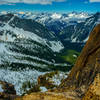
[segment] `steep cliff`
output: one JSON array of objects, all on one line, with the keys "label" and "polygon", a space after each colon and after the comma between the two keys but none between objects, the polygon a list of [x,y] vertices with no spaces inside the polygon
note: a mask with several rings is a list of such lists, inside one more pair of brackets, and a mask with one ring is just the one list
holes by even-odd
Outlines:
[{"label": "steep cliff", "polygon": [[81,54],[78,58],[75,65],[72,69],[70,74],[69,74],[68,78],[64,80],[60,86],[60,88],[65,87],[72,88],[72,87],[76,89],[76,88],[84,86],[84,87],[88,88],[88,87],[93,81],[96,76],[96,73],[97,75],[100,71],[100,66],[96,66],[96,59],[97,61],[100,57],[100,24],[96,26],[90,34],[89,40],[87,42],[81,53]]},{"label": "steep cliff", "polygon": [[100,100],[100,74],[96,74],[98,75],[96,76],[94,81],[90,86],[83,99],[81,100]]}]

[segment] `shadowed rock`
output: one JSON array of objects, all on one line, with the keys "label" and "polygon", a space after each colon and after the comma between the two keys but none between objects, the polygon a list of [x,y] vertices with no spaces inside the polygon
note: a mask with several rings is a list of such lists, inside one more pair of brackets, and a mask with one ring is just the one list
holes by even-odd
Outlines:
[{"label": "shadowed rock", "polygon": [[9,83],[1,81],[0,82],[0,100],[13,100],[17,97],[18,97],[16,94],[16,92],[13,85]]}]

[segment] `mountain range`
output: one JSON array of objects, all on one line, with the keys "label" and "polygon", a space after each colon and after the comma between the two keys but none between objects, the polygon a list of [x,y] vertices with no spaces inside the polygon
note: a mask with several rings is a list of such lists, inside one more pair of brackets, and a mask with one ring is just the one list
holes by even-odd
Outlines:
[{"label": "mountain range", "polygon": [[[56,33],[56,34],[62,31],[65,27],[70,25],[75,24],[78,22],[82,22],[83,21],[87,18],[93,14],[90,14],[82,12],[79,13],[75,12],[61,14],[59,13],[39,13],[25,12],[11,12],[13,13],[17,16],[21,18],[30,19],[32,19],[42,24],[48,28],[50,30]],[[4,11],[0,13],[1,15],[4,14],[11,13],[9,12]]]},{"label": "mountain range", "polygon": [[34,14],[36,13],[18,12],[0,12],[0,75],[0,80],[9,82],[13,84],[14,84],[18,94],[22,94],[20,90],[21,90],[22,83],[23,83],[30,80],[31,82],[35,81],[36,82],[38,76],[45,73],[46,72],[55,71],[57,70],[66,72],[70,70],[74,64],[88,38],[91,30],[99,23],[100,23],[100,13],[92,14],[82,13],[84,12],[78,13],[74,12],[66,14],[52,13],[40,13]]},{"label": "mountain range", "polygon": [[[5,81],[12,83],[16,86],[17,92],[18,93],[22,93],[20,92],[19,92],[23,82],[24,82],[27,80],[31,80],[32,82],[36,81],[36,80],[38,76],[39,75],[49,71],[59,70],[64,71],[65,67],[66,69],[69,65],[63,60],[61,58],[58,54],[64,47],[60,40],[57,37],[54,33],[50,31],[42,25],[33,20],[29,19],[22,19],[18,17],[13,14],[7,14],[5,15],[1,15],[0,18],[0,80]],[[29,75],[30,77],[30,78],[28,77]],[[34,78],[31,77],[35,76],[34,77]],[[21,81],[21,82],[18,81],[22,80]]]},{"label": "mountain range", "polygon": [[[6,16],[4,15],[0,16],[0,38],[1,42],[0,44],[2,48],[1,52],[3,57],[4,54],[5,56],[0,59],[1,64],[4,63],[5,59],[6,59],[6,62],[13,66],[18,62],[19,64],[25,62],[27,66],[27,64],[31,66],[34,65],[39,67],[39,62],[43,64],[46,68],[46,63],[47,65],[51,64],[51,65],[58,60],[56,58],[56,55],[53,54],[56,52],[58,52],[64,48],[63,44],[57,38],[53,33],[49,31],[42,25],[32,20],[28,19],[21,19],[12,14],[7,14]],[[34,61],[34,60],[38,62],[38,63],[33,62],[35,63],[33,65],[32,60]],[[18,58],[14,57],[17,55]],[[9,58],[7,57],[8,55],[9,57]],[[21,60],[22,58],[22,62]],[[45,54],[47,55],[44,55]],[[41,64],[40,65],[41,67]]]},{"label": "mountain range", "polygon": [[[91,14],[83,12],[78,13],[76,12],[66,13],[62,14],[58,13],[39,13],[23,12],[11,12],[16,16],[20,17],[22,19],[31,19],[41,24],[46,27],[49,31],[53,32],[62,42],[66,43],[66,41],[75,42],[79,42],[77,43],[81,42],[85,43],[88,39],[89,34],[94,27],[99,23],[100,23],[100,13]],[[2,12],[0,13],[1,15],[11,13],[9,12]]]},{"label": "mountain range", "polygon": [[[8,84],[8,85],[10,89],[12,90],[8,89],[7,93],[3,92],[2,93],[2,97],[1,97],[3,100],[7,98],[7,99],[10,98],[10,100],[100,100],[100,24],[98,24],[91,32],[88,40],[81,53],[76,62],[74,66],[71,70],[67,78],[64,79],[58,87],[44,91],[45,92],[38,92],[33,90],[36,88],[31,88],[30,92],[27,93],[23,96],[17,96],[15,91],[13,87],[14,87],[13,85],[3,82],[1,82],[4,87],[4,84]],[[46,74],[42,76],[39,76],[39,83],[45,84],[44,82],[45,80],[46,82],[45,77],[47,77],[47,74]],[[48,74],[50,78],[52,76],[49,72]],[[5,87],[4,90],[6,90]],[[48,84],[47,82],[46,84]],[[54,72],[53,73],[54,75]],[[50,85],[49,86],[50,88]]]}]

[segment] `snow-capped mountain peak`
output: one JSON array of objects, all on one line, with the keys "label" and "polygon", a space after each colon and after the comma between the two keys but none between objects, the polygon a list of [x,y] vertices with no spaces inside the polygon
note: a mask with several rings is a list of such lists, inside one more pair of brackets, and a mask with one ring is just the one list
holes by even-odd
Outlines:
[{"label": "snow-capped mountain peak", "polygon": [[55,13],[51,15],[51,18],[55,19],[59,19],[63,16],[60,14]]},{"label": "snow-capped mountain peak", "polygon": [[89,14],[87,13],[82,12],[80,13],[73,12],[68,14],[69,18],[74,18],[81,19],[85,19],[89,17]]}]

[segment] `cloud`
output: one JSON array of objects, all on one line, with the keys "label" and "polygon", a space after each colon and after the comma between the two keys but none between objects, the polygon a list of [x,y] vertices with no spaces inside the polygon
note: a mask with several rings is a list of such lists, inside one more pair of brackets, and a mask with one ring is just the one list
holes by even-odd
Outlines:
[{"label": "cloud", "polygon": [[89,0],[91,3],[96,2],[100,2],[100,0]]},{"label": "cloud", "polygon": [[33,4],[42,4],[40,5],[52,4],[54,2],[65,2],[67,0],[0,0],[0,4],[2,5],[3,4],[9,4],[20,3]]}]

